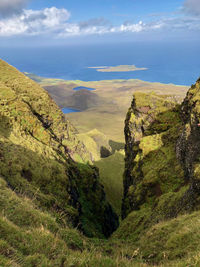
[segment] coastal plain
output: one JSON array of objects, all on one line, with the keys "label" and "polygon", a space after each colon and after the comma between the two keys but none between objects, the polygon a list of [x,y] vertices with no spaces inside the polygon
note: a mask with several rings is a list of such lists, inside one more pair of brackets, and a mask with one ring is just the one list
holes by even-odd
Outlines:
[{"label": "coastal plain", "polygon": [[[113,80],[91,81],[87,82],[78,80],[72,81],[67,81],[55,79],[41,79],[40,82],[41,86],[45,88],[49,92],[56,102],[61,108],[67,107],[82,110],[78,113],[72,113],[64,115],[72,122],[72,124],[77,128],[80,133],[88,132],[95,128],[107,136],[111,140],[118,142],[124,142],[124,135],[123,131],[124,125],[124,120],[128,107],[130,106],[133,93],[137,92],[154,93],[164,95],[169,98],[174,98],[177,102],[181,102],[185,96],[189,86],[180,86],[172,84],[151,83],[135,79],[125,80]],[[89,91],[85,89],[77,91],[72,90],[77,87],[86,87],[96,89],[93,91]]]}]

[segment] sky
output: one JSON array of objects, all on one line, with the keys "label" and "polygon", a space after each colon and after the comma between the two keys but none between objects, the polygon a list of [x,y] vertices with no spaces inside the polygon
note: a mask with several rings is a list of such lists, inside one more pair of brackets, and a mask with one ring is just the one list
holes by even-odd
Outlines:
[{"label": "sky", "polygon": [[171,40],[175,41],[188,40],[200,40],[200,0],[169,0],[165,1],[159,0],[31,0],[0,0],[0,42],[8,45],[12,43],[25,43],[30,46],[33,42],[53,44],[66,43],[75,40],[91,42],[97,40],[106,41],[111,40],[115,41],[130,40],[141,40],[145,41],[156,40]]}]

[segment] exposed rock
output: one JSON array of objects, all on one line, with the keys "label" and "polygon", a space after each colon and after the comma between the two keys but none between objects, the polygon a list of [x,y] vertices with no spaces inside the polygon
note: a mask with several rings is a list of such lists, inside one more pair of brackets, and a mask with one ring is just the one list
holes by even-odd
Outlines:
[{"label": "exposed rock", "polygon": [[151,210],[151,214],[147,219],[148,222],[154,223],[167,218],[172,218],[184,213],[199,209],[200,205],[200,159],[200,94],[200,79],[196,84],[192,86],[181,106],[177,105],[177,103],[154,94],[149,94],[136,93],[134,97],[125,122],[126,152],[124,180],[124,196],[122,208],[123,219],[132,211],[141,209],[145,206]]},{"label": "exposed rock", "polygon": [[[177,137],[181,124],[178,112],[179,108],[176,103],[165,99],[166,98],[153,94],[135,93],[131,107],[128,112],[125,123],[125,137],[126,141],[125,150],[126,154],[125,159],[124,190],[124,197],[122,209],[122,215],[124,219],[130,211],[137,210],[145,203],[154,200],[163,194],[171,190],[175,190],[182,184],[181,175],[181,168],[176,159],[175,150],[173,146]],[[168,167],[168,174],[166,170]],[[180,178],[175,178],[180,176]]]},{"label": "exposed rock", "polygon": [[200,78],[196,83],[196,84],[191,86],[191,88],[188,92],[186,97],[181,106],[181,115],[183,126],[180,136],[177,142],[176,148],[177,158],[180,160],[184,173],[185,182],[190,185],[189,190],[185,194],[182,199],[182,205],[186,205],[189,210],[198,208],[200,204],[200,157],[200,121]]}]

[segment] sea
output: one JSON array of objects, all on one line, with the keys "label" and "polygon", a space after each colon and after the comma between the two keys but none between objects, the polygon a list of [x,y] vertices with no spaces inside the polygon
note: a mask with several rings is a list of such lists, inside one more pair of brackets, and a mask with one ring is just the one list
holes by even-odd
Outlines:
[{"label": "sea", "polygon": [[[179,85],[191,85],[200,77],[200,44],[195,42],[187,42],[173,42],[169,43],[163,42],[136,42],[120,43],[98,44],[80,44],[52,46],[22,47],[10,47],[0,46],[0,57],[23,72],[28,72],[43,77],[64,79],[67,80],[74,80],[93,81],[119,79],[138,79],[151,82],[171,83]],[[95,69],[88,67],[105,66],[116,66],[118,65],[134,65],[139,68],[147,68],[147,70],[143,70],[127,72],[99,72]]]}]

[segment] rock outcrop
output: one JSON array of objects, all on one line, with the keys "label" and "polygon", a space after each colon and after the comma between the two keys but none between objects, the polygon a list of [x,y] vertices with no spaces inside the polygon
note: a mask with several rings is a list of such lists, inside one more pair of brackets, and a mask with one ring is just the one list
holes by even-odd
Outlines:
[{"label": "rock outcrop", "polygon": [[186,97],[183,102],[181,106],[181,117],[183,125],[183,128],[177,142],[176,149],[177,158],[178,158],[184,171],[184,175],[185,183],[189,184],[189,189],[185,194],[182,199],[182,205],[189,210],[194,209],[199,209],[200,205],[200,78],[196,83],[196,84],[191,86],[191,88],[188,92]]},{"label": "rock outcrop", "polygon": [[153,94],[136,93],[134,96],[131,107],[128,112],[125,124],[125,135],[126,143],[125,150],[126,154],[125,163],[124,186],[124,197],[122,211],[123,218],[125,218],[131,211],[140,209],[140,207],[146,203],[150,205],[162,195],[171,191],[175,191],[179,189],[183,182],[183,173],[180,164],[176,158],[175,147],[176,142],[181,126],[181,121],[179,115],[179,106],[169,98]]},{"label": "rock outcrop", "polygon": [[113,239],[119,239],[124,240],[135,248],[132,258],[144,259],[148,263],[155,265],[163,263],[163,266],[195,265],[199,266],[198,245],[198,223],[200,216],[200,184],[199,180],[200,174],[200,85],[200,78],[189,90],[182,104],[178,104],[171,98],[162,95],[135,93],[132,104],[127,114],[125,125],[125,133],[126,141],[125,152],[124,195],[122,209],[122,215],[124,219],[117,230],[113,235]]},{"label": "rock outcrop", "polygon": [[199,172],[200,168],[199,160],[200,152],[199,148],[200,144],[200,79],[196,84],[192,86],[182,104],[180,105],[168,98],[160,95],[135,93],[131,107],[128,112],[125,124],[126,152],[124,182],[124,196],[122,208],[122,215],[124,219],[131,211],[140,210],[146,206],[151,212],[150,219],[152,223],[168,218],[173,218],[180,214],[192,211],[199,208],[199,197],[200,193]]}]

